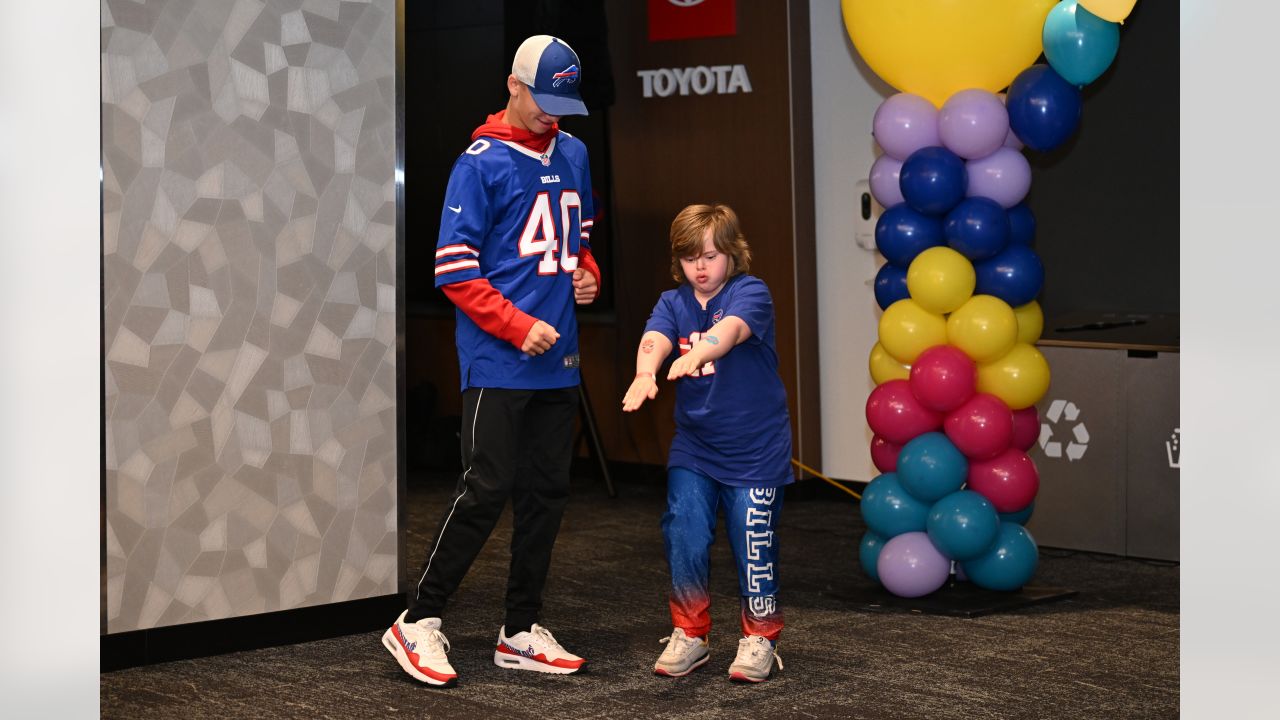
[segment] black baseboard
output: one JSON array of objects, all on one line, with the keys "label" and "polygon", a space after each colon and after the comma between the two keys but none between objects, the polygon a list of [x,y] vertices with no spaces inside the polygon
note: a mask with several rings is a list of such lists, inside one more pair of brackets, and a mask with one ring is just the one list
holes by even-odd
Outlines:
[{"label": "black baseboard", "polygon": [[396,594],[330,604],[231,618],[102,635],[100,639],[101,672],[108,672],[137,666],[317,640],[371,631],[389,626],[399,612],[405,609],[406,596]]}]

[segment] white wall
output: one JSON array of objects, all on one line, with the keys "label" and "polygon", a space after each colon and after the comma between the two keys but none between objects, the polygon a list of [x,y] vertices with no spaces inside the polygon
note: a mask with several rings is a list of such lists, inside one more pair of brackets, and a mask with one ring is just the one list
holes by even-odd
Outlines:
[{"label": "white wall", "polygon": [[844,28],[840,3],[836,0],[810,0],[813,88],[815,195],[817,239],[820,365],[821,369],[823,473],[836,478],[867,481],[878,475],[870,459],[869,445],[871,436],[864,417],[866,399],[874,387],[866,362],[876,339],[880,311],[875,302],[872,284],[881,261],[879,253],[858,247],[854,240],[854,225],[859,207],[854,183],[867,177],[877,153],[871,134],[873,114],[881,101],[895,92],[869,69],[856,52]]},{"label": "white wall", "polygon": [[98,698],[100,447],[100,371],[99,34],[99,3],[93,0],[69,2],[5,2],[0,5],[0,221],[0,475],[0,573],[6,590],[0,598],[0,691],[4,717],[96,718]]}]

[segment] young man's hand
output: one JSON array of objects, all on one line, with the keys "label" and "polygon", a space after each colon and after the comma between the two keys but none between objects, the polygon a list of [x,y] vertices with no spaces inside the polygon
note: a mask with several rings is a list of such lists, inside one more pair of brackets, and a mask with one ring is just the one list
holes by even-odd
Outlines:
[{"label": "young man's hand", "polygon": [[654,399],[658,391],[656,380],[652,373],[640,373],[636,375],[623,400],[623,412],[630,412],[637,409],[648,399]]},{"label": "young man's hand", "polygon": [[598,285],[595,275],[580,267],[574,271],[573,280],[573,284],[575,296],[575,300],[577,304],[590,304],[597,295]]},{"label": "young man's hand", "polygon": [[530,356],[542,355],[553,346],[560,336],[554,327],[541,320],[537,320],[530,329],[521,347],[521,351]]}]

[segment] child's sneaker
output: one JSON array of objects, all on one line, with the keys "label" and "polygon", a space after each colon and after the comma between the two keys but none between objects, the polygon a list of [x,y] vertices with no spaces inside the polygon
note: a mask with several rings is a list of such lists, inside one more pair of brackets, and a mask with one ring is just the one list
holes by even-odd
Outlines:
[{"label": "child's sneaker", "polygon": [[456,685],[457,674],[446,658],[450,647],[448,640],[440,630],[442,621],[438,618],[425,618],[414,623],[404,623],[407,609],[382,636],[382,642],[408,674],[418,680],[434,686],[449,687]]},{"label": "child's sneaker", "polygon": [[535,623],[530,631],[517,633],[511,637],[505,636],[505,625],[500,631],[498,642],[494,655],[494,662],[499,667],[557,674],[572,674],[581,670],[585,663],[584,659],[566,651],[555,639],[547,629]]},{"label": "child's sneaker", "polygon": [[669,637],[662,639],[667,645],[655,664],[654,674],[672,677],[682,677],[708,662],[709,656],[708,642],[706,638],[689,637],[682,628],[675,628]]},{"label": "child's sneaker", "polygon": [[782,660],[775,650],[775,645],[763,636],[751,635],[741,639],[735,660],[729,669],[730,679],[742,682],[763,682],[771,676],[775,659],[779,670],[783,668]]}]

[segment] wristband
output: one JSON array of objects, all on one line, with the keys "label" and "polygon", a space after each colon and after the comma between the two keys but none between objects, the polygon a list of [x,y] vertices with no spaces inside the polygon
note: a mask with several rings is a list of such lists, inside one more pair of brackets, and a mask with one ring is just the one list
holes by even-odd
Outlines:
[{"label": "wristband", "polygon": [[656,378],[655,374],[651,372],[637,372],[635,376],[637,378],[643,377]]}]

